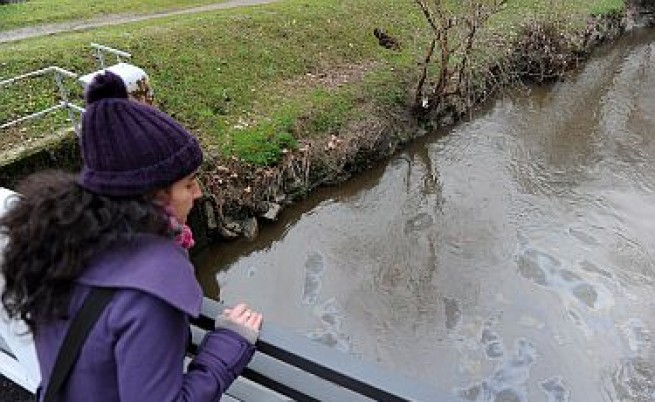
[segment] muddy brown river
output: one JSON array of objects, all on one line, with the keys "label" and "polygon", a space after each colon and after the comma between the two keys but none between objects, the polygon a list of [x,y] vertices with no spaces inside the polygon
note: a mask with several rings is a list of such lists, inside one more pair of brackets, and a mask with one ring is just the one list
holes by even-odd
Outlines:
[{"label": "muddy brown river", "polygon": [[653,31],[636,31],[593,57],[579,73],[551,87],[518,91],[498,99],[469,121],[445,132],[429,134],[385,162],[341,186],[317,191],[311,198],[286,210],[278,222],[265,226],[256,242],[223,243],[207,250],[195,258],[206,293],[215,297],[220,286],[222,299],[229,303],[245,300],[264,312],[266,320],[303,334],[336,349],[378,363],[472,401],[655,401],[655,35]]}]

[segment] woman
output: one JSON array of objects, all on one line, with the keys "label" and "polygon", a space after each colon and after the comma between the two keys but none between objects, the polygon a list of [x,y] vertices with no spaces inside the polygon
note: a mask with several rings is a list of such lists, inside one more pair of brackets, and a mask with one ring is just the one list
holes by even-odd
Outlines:
[{"label": "woman", "polygon": [[10,316],[25,320],[34,336],[42,376],[41,395],[47,387],[57,355],[70,323],[92,288],[101,287],[117,289],[84,342],[78,358],[59,395],[61,401],[216,401],[252,358],[262,316],[240,304],[216,319],[216,329],[206,335],[197,354],[184,374],[183,363],[188,337],[188,317],[199,315],[202,293],[184,248],[193,244],[186,222],[193,203],[201,194],[195,175],[202,162],[202,153],[197,140],[169,116],[149,106],[129,101],[124,84],[118,76],[107,72],[96,77],[85,93],[87,108],[83,116],[81,146],[84,167],[78,175],[57,172],[37,173],[27,178],[17,189],[22,196],[0,221],[1,232],[7,239],[1,267],[5,282],[2,301]]}]

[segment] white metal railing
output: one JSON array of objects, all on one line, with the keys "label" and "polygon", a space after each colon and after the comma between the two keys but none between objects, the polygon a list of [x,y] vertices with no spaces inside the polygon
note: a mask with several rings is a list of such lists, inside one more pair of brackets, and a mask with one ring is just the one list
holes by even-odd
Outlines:
[{"label": "white metal railing", "polygon": [[8,79],[0,81],[0,88],[7,87],[21,81],[32,78],[43,76],[50,74],[54,75],[55,84],[59,92],[60,100],[58,104],[39,111],[34,112],[30,114],[4,123],[0,125],[0,129],[4,129],[18,125],[26,121],[37,119],[55,111],[65,109],[68,111],[68,116],[77,134],[79,135],[79,120],[78,116],[84,109],[70,102],[69,98],[69,94],[64,84],[64,78],[78,79],[78,75],[62,68],[55,66],[49,66],[49,67],[24,74]]},{"label": "white metal railing", "polygon": [[106,68],[106,61],[105,54],[110,53],[115,55],[118,63],[124,62],[124,59],[129,59],[133,56],[131,54],[123,51],[106,46],[95,43],[91,43],[90,46],[94,49],[93,51],[94,55],[98,62],[101,69]]},{"label": "white metal railing", "polygon": [[[74,79],[82,86],[86,85],[97,72],[82,76],[57,66],[51,66],[0,81],[0,90],[27,79],[53,74],[56,86],[59,92],[60,101],[57,104],[16,119],[0,124],[0,130],[16,126],[24,122],[40,118],[50,113],[63,109],[67,110],[69,119],[77,135],[80,136],[80,131],[79,116],[85,109],[71,102],[68,91],[64,83],[64,78]],[[102,70],[107,69],[107,54],[115,55],[118,64],[112,67],[121,66],[118,70],[125,70],[125,66],[124,61],[133,57],[130,53],[96,43],[91,43],[92,51],[100,69]],[[142,78],[141,75],[147,77],[143,71],[135,67],[127,73],[132,76],[128,78],[134,81]],[[128,86],[132,82],[125,82]]]}]

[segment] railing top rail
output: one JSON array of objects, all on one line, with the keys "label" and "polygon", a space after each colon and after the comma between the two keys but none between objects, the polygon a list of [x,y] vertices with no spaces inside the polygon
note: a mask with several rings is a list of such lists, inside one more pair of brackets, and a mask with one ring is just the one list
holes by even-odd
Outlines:
[{"label": "railing top rail", "polygon": [[27,121],[39,118],[47,114],[59,110],[64,109],[66,107],[62,101],[61,103],[45,109],[11,121],[5,122],[7,123],[0,124],[0,129],[3,129],[15,126]]},{"label": "railing top rail", "polygon": [[130,53],[116,49],[103,45],[102,45],[95,43],[91,43],[90,46],[96,49],[113,54],[120,57],[131,58],[132,56]]},{"label": "railing top rail", "polygon": [[4,80],[0,81],[0,87],[7,86],[21,80],[44,75],[51,73],[58,73],[64,76],[71,78],[76,78],[79,76],[77,74],[56,66],[49,66],[49,67],[23,74]]}]

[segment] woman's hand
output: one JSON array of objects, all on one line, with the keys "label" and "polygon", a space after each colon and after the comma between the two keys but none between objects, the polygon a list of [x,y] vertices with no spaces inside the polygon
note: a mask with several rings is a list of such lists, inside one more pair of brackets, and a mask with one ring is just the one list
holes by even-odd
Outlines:
[{"label": "woman's hand", "polygon": [[249,309],[247,305],[241,302],[232,308],[226,308],[223,313],[223,317],[232,322],[243,326],[249,329],[257,332],[260,330],[263,318],[262,314],[258,312]]}]

